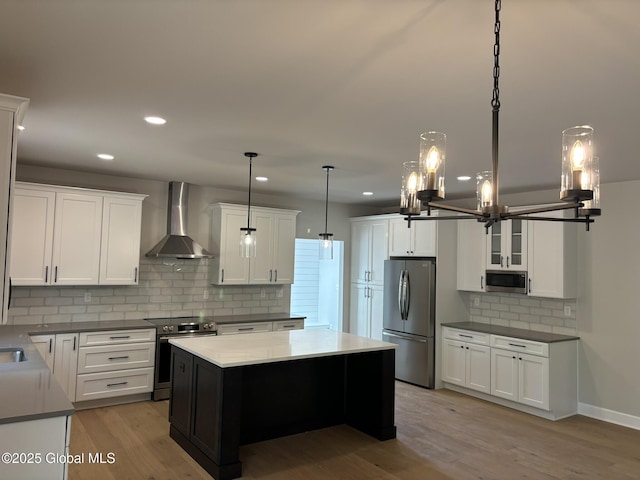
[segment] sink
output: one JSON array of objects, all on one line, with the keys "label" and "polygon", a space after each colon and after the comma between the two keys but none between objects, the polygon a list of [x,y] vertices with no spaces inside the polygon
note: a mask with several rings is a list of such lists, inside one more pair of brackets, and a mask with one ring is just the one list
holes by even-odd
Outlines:
[{"label": "sink", "polygon": [[9,348],[0,348],[0,364],[9,363],[15,363],[27,361],[28,359],[23,349],[15,347],[11,347]]}]

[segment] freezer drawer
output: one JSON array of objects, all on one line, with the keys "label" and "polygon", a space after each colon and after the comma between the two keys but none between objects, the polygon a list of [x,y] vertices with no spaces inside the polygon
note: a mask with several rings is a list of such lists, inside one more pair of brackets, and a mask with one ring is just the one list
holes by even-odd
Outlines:
[{"label": "freezer drawer", "polygon": [[398,345],[395,355],[395,378],[410,383],[429,388],[434,388],[435,384],[435,345],[433,337],[424,337],[389,331],[384,330],[383,333],[383,340]]}]

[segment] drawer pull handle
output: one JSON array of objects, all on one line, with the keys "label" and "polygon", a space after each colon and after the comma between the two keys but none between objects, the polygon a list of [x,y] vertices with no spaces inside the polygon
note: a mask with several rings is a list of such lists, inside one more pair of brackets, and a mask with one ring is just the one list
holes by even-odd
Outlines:
[{"label": "drawer pull handle", "polygon": [[475,338],[472,335],[460,334],[459,335],[460,337],[469,338]]},{"label": "drawer pull handle", "polygon": [[127,359],[129,358],[128,354],[127,356],[120,356],[112,357],[108,357],[108,360],[112,360]]},{"label": "drawer pull handle", "polygon": [[238,328],[238,331],[250,331],[254,330],[254,327],[246,327],[242,328]]},{"label": "drawer pull handle", "polygon": [[128,335],[126,336],[112,336],[108,337],[112,340],[121,339],[128,339],[131,337]]},{"label": "drawer pull handle", "polygon": [[509,343],[510,346],[518,347],[522,348],[526,348],[526,345],[517,344],[513,343]]},{"label": "drawer pull handle", "polygon": [[128,385],[127,384],[129,383],[126,381],[123,382],[107,384],[107,387],[118,386]]},{"label": "drawer pull handle", "polygon": [[295,328],[296,325],[292,324],[288,325],[283,325],[282,328]]}]

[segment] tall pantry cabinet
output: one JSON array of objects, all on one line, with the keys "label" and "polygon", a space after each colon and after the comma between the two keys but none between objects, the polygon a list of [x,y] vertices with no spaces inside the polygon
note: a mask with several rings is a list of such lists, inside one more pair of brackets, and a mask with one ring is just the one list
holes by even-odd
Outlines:
[{"label": "tall pantry cabinet", "polygon": [[18,133],[18,127],[21,123],[28,105],[29,99],[0,94],[0,297],[2,309],[1,313],[2,317],[0,323],[6,323],[10,297],[10,290],[8,270],[10,246],[8,236],[11,206],[11,198],[14,186]]},{"label": "tall pantry cabinet", "polygon": [[377,217],[363,217],[352,220],[351,229],[352,252],[351,257],[351,283],[350,310],[350,331],[357,335],[382,340],[383,289],[384,271],[384,262],[388,257],[388,245],[389,219]]}]

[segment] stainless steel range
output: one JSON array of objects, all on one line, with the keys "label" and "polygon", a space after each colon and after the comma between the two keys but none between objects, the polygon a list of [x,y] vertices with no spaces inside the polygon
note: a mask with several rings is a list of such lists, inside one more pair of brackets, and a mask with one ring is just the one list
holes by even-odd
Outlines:
[{"label": "stainless steel range", "polygon": [[157,337],[156,342],[155,375],[153,399],[158,400],[168,399],[170,396],[170,379],[171,347],[168,340],[173,337],[178,337],[183,338],[198,335],[208,335],[213,336],[217,334],[217,327],[215,322],[212,317],[175,317],[173,318],[151,318],[146,320],[156,326]]}]

